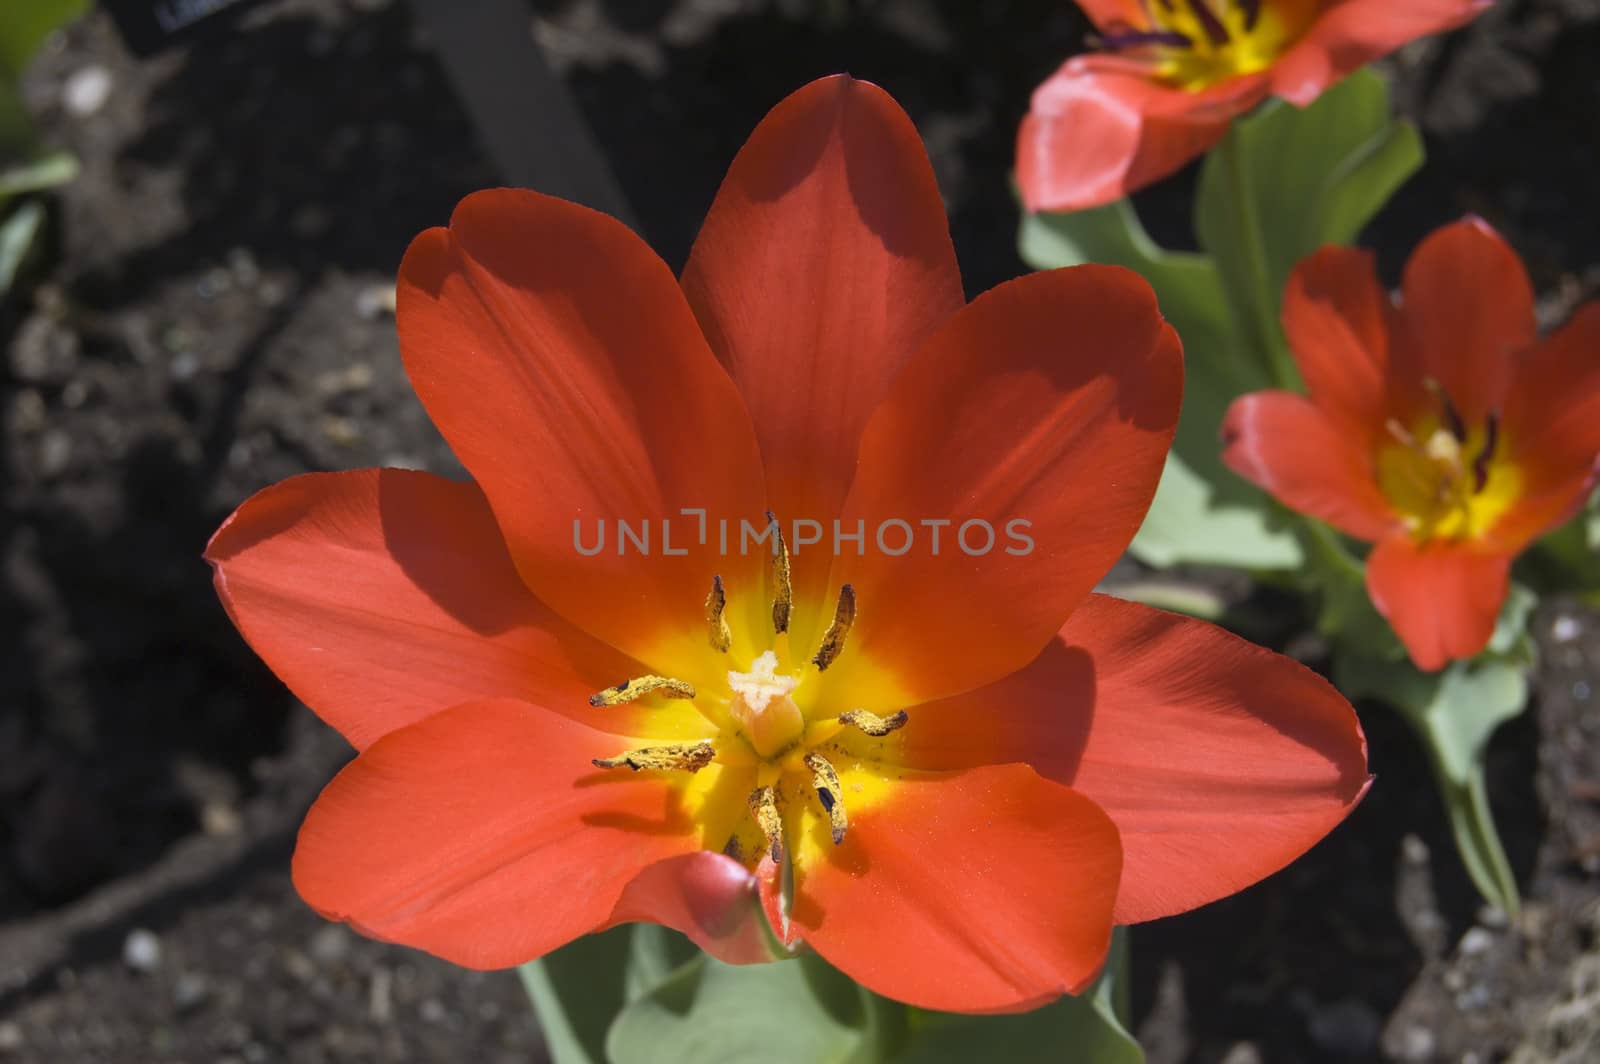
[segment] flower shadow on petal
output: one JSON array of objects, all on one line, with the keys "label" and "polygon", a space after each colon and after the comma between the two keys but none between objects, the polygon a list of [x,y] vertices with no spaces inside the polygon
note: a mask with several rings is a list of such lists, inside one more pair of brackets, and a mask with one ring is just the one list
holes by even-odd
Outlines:
[{"label": "flower shadow on petal", "polygon": [[652,835],[684,835],[694,832],[697,822],[683,802],[681,793],[676,787],[662,786],[665,776],[650,771],[622,776],[602,769],[591,775],[585,775],[574,782],[574,786],[581,788],[596,786],[637,786],[642,783],[654,785],[659,789],[662,797],[662,807],[659,818],[608,810],[585,813],[581,819],[584,824],[591,827],[616,829],[630,833]]}]

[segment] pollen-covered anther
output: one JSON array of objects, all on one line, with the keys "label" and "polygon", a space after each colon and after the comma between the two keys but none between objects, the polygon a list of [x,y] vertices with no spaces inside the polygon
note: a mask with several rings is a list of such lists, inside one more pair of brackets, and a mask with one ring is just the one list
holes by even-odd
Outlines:
[{"label": "pollen-covered anther", "polygon": [[804,763],[813,773],[813,785],[823,809],[829,816],[832,840],[836,846],[842,842],[848,829],[848,818],[842,800],[842,788],[839,776],[833,765],[823,756],[814,752],[805,754]]},{"label": "pollen-covered anther", "polygon": [[648,694],[657,693],[669,698],[682,699],[692,699],[696,697],[696,691],[693,685],[685,681],[659,675],[647,675],[625,681],[613,687],[606,688],[590,696],[589,704],[594,707],[611,707],[631,702]]},{"label": "pollen-covered anther", "polygon": [[885,736],[902,727],[907,723],[908,715],[905,709],[887,717],[882,717],[862,709],[856,709],[840,714],[839,721],[870,736],[877,737]]},{"label": "pollen-covered anther", "polygon": [[1490,466],[1498,444],[1499,416],[1495,413],[1490,413],[1486,421],[1484,442],[1473,463],[1474,491],[1482,493],[1487,485]]},{"label": "pollen-covered anther", "polygon": [[726,653],[731,645],[731,631],[728,623],[723,615],[726,607],[726,596],[721,576],[714,574],[712,588],[705,602],[705,610],[710,644],[717,652]]},{"label": "pollen-covered anther", "polygon": [[857,608],[855,592],[851,583],[842,585],[834,617],[823,637],[813,662],[819,671],[826,671],[843,649],[846,637],[855,620]]},{"label": "pollen-covered anther", "polygon": [[716,751],[714,744],[708,740],[694,743],[674,744],[642,748],[609,758],[595,759],[591,762],[597,767],[605,769],[626,767],[634,771],[649,770],[679,770],[694,773],[709,765],[715,757]]},{"label": "pollen-covered anther", "polygon": [[792,603],[792,588],[789,553],[778,518],[769,510],[766,514],[773,537],[773,548],[774,552],[772,565],[774,585],[772,616],[775,634],[783,634],[788,630]]},{"label": "pollen-covered anther", "polygon": [[748,801],[751,812],[768,842],[769,854],[774,862],[781,864],[783,852],[783,833],[782,820],[777,801],[776,788],[770,785],[758,788],[751,793]]}]

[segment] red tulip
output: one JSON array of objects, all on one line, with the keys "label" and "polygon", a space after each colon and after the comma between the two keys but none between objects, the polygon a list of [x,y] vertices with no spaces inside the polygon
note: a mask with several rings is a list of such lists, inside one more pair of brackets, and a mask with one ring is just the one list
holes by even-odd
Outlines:
[{"label": "red tulip", "polygon": [[1227,464],[1287,505],[1375,546],[1367,561],[1367,590],[1421,669],[1434,670],[1485,648],[1508,590],[1509,564],[1531,541],[1575,514],[1589,494],[1600,449],[1600,303],[1584,307],[1567,326],[1542,343],[1536,335],[1533,291],[1517,254],[1483,221],[1470,218],[1435,231],[1416,249],[1406,267],[1398,308],[1378,283],[1369,252],[1327,247],[1298,264],[1287,286],[1282,320],[1310,396],[1272,390],[1243,396],[1232,405],[1223,424]]},{"label": "red tulip", "polygon": [[[1140,525],[1169,447],[1181,395],[1181,348],[1143,280],[1120,268],[1088,266],[1013,280],[966,306],[934,176],[909,118],[877,87],[841,77],[812,83],[774,109],[734,161],[680,280],[622,224],[573,204],[514,189],[476,193],[406,252],[397,293],[401,353],[420,399],[476,483],[392,469],[306,476],[265,489],[227,521],[209,547],[219,593],[241,632],[292,689],[360,750],[310,810],[293,863],[297,889],[324,916],[475,968],[515,965],[615,922],[650,920],[681,929],[724,960],[762,958],[762,911],[786,943],[804,943],[874,991],[931,1008],[980,1012],[1024,1009],[1085,986],[1102,966],[1112,926],[1175,913],[1238,890],[1290,862],[1343,818],[1367,786],[1364,741],[1349,704],[1305,668],[1202,624],[1090,593]],[[720,522],[784,529],[785,550],[719,543]],[[589,552],[596,521],[653,527],[652,551],[627,541]],[[793,866],[790,904],[778,899],[779,868]]]},{"label": "red tulip", "polygon": [[1216,145],[1232,121],[1274,95],[1303,108],[1344,76],[1414,39],[1459,27],[1488,7],[1490,0],[1077,0],[1099,30],[1095,51],[1072,58],[1038,88],[1020,129],[1016,173],[1025,207],[1030,211],[1083,209],[1110,203],[1171,174]]}]

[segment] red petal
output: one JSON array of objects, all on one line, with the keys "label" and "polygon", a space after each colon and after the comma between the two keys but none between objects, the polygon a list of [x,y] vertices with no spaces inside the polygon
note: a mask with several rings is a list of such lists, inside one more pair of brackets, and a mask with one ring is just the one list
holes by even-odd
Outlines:
[{"label": "red petal", "polygon": [[[941,197],[922,143],[906,113],[879,87],[841,75],[814,82],[785,99],[760,123],[731,166],[683,272],[682,285],[714,349],[724,362],[751,410],[764,460],[769,504],[786,523],[805,518],[830,526],[850,485],[862,429],[895,375],[928,333],[965,304]],[[827,565],[797,564],[794,573],[800,602],[819,599]]]},{"label": "red petal", "polygon": [[[976,300],[936,334],[875,414],[864,437],[859,471],[843,519],[846,530],[866,529],[860,549],[844,543],[832,583],[852,582],[861,606],[848,648],[827,675],[828,691],[848,700],[862,667],[893,668],[901,706],[966,689],[1001,677],[1031,660],[1123,551],[1145,515],[1172,437],[1182,390],[1181,350],[1176,335],[1160,318],[1152,291],[1136,274],[1115,267],[1085,266],[1030,275],[1003,285]],[[922,521],[948,522],[937,531]]]},{"label": "red petal", "polygon": [[1396,536],[1379,542],[1367,559],[1366,584],[1375,607],[1389,620],[1417,667],[1426,671],[1438,670],[1451,660],[1474,656],[1487,645],[1508,591],[1510,556],[1481,552],[1472,546],[1439,541],[1417,544],[1408,537]]},{"label": "red petal", "polygon": [[[589,712],[588,694],[641,672],[639,665],[562,621],[528,592],[519,579],[487,505],[477,487],[402,469],[297,476],[260,492],[243,504],[216,533],[207,550],[219,596],[242,635],[293,692],[359,749],[399,728],[461,702],[496,696],[536,699],[564,711]],[[642,710],[621,707],[604,718],[622,733],[640,734]]]},{"label": "red petal", "polygon": [[1513,249],[1487,224],[1476,218],[1441,227],[1416,247],[1405,268],[1402,301],[1395,338],[1415,367],[1441,384],[1469,426],[1477,424],[1504,402],[1517,357],[1536,339],[1533,289],[1521,262]]},{"label": "red petal", "polygon": [[909,764],[946,769],[984,762],[1022,761],[1093,800],[1117,825],[1125,854],[1115,922],[1133,923],[1182,912],[1241,890],[1292,862],[1340,823],[1361,797],[1368,783],[1364,738],[1352,707],[1326,681],[1301,665],[1208,624],[1096,594],[1075,612],[1061,633],[1032,664],[1000,682],[963,696],[914,708],[901,734]]},{"label": "red petal", "polygon": [[797,868],[792,920],[805,940],[828,961],[871,990],[918,1007],[968,1013],[1021,1012],[1083,988],[1097,976],[1108,948],[1121,859],[1116,828],[1094,803],[1018,764],[899,781],[894,796],[854,817],[844,841],[813,866]]},{"label": "red petal", "polygon": [[767,928],[756,877],[740,863],[720,853],[700,851],[666,859],[645,869],[628,884],[611,915],[610,925],[648,921],[678,930],[709,954],[728,964],[755,964],[775,959],[773,934]]},{"label": "red petal", "polygon": [[1249,111],[1267,95],[1266,75],[1238,76],[1197,92],[1176,88],[1158,81],[1144,64],[1111,56],[1089,55],[1072,58],[1034,92],[1030,111],[1019,129],[1016,175],[1024,204],[1029,211],[1070,211],[1108,204],[1173,173],[1208,150],[1222,137],[1232,119]]},{"label": "red petal", "polygon": [[1529,352],[1519,367],[1507,400],[1501,431],[1504,458],[1521,476],[1521,500],[1490,532],[1495,546],[1511,554],[1519,551],[1533,539],[1568,519],[1585,502],[1591,489],[1600,452],[1600,301],[1582,307],[1567,325]]},{"label": "red petal", "polygon": [[1299,262],[1286,284],[1282,319],[1291,349],[1314,403],[1349,437],[1365,440],[1383,431],[1384,420],[1390,415],[1388,393],[1390,385],[1389,320],[1394,312],[1388,295],[1378,281],[1373,253],[1362,249],[1328,246]]},{"label": "red petal", "polygon": [[1222,430],[1224,462],[1241,476],[1265,490],[1290,509],[1322,520],[1350,535],[1363,540],[1377,540],[1398,526],[1395,516],[1379,488],[1365,437],[1353,437],[1350,431],[1336,423],[1308,398],[1288,392],[1264,391],[1241,396],[1228,407]]},{"label": "red petal", "polygon": [[301,829],[292,867],[295,886],[308,904],[329,919],[345,921],[368,936],[412,946],[472,969],[500,968],[527,962],[609,922],[630,881],[657,861],[699,849],[692,822],[670,781],[645,774],[613,774],[592,768],[591,759],[617,754],[617,738],[526,703],[503,699],[460,705],[383,737],[346,766],[317,799]]},{"label": "red petal", "polygon": [[[764,499],[757,446],[740,394],[709,350],[669,268],[619,222],[584,208],[531,192],[503,189],[469,195],[456,209],[449,229],[429,230],[412,242],[401,268],[398,295],[399,336],[408,372],[432,419],[485,492],[524,580],[553,610],[643,661],[675,661],[705,650],[703,603],[716,571],[728,578],[733,608],[758,612],[762,569],[759,554],[716,556],[714,532],[700,545],[697,519],[680,514],[681,508],[704,508],[715,519],[763,521]],[[643,552],[618,542],[617,522],[650,523],[651,547]],[[588,545],[603,524],[613,538],[593,557],[580,555],[575,527]],[[669,555],[661,538],[668,519],[674,541]]]},{"label": "red petal", "polygon": [[1446,32],[1469,22],[1488,7],[1492,0],[1344,0],[1329,4],[1308,31],[1272,68],[1272,93],[1303,107],[1313,101],[1322,91],[1351,72],[1413,40]]}]

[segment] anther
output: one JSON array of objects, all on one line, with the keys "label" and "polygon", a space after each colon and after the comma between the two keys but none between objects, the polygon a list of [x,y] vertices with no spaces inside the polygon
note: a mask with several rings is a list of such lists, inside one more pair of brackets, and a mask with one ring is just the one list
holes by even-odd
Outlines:
[{"label": "anther", "polygon": [[1188,4],[1212,45],[1218,47],[1226,45],[1230,39],[1226,27],[1211,8],[1207,0],[1188,0]]},{"label": "anther", "polygon": [[1448,393],[1437,379],[1427,376],[1424,380],[1424,386],[1433,396],[1439,405],[1442,419],[1447,430],[1458,442],[1465,442],[1467,435],[1467,429],[1461,414]]},{"label": "anther", "polygon": [[856,597],[852,584],[846,583],[842,585],[834,617],[823,637],[813,662],[819,671],[825,671],[841,653],[846,637],[854,622],[856,615]]},{"label": "anther", "polygon": [[1240,0],[1240,6],[1244,14],[1244,27],[1247,32],[1253,31],[1258,21],[1262,7],[1261,0]]},{"label": "anther", "polygon": [[749,807],[758,825],[768,840],[769,853],[774,863],[782,863],[783,841],[782,821],[778,807],[775,788],[771,785],[758,788],[749,795]]},{"label": "anther", "polygon": [[1139,47],[1154,46],[1177,48],[1191,48],[1193,42],[1182,33],[1169,30],[1154,30],[1144,31],[1129,29],[1092,36],[1086,42],[1092,49],[1106,51],[1121,51]]},{"label": "anther", "polygon": [[608,769],[625,766],[634,771],[649,770],[684,770],[692,773],[697,772],[712,762],[716,753],[714,744],[709,741],[695,742],[642,748],[609,758],[595,759],[591,763],[598,768]]},{"label": "anther", "polygon": [[1498,443],[1498,415],[1491,412],[1486,420],[1484,444],[1473,462],[1474,493],[1482,492],[1488,483],[1489,467]]},{"label": "anther", "polygon": [[820,803],[829,817],[832,840],[836,846],[843,842],[848,826],[848,820],[842,800],[842,789],[840,779],[833,765],[825,758],[814,752],[805,755],[804,762],[813,773],[813,785]]},{"label": "anther", "polygon": [[861,708],[844,712],[838,718],[841,723],[851,726],[870,736],[877,737],[885,736],[907,724],[908,716],[905,710],[901,710],[888,717],[880,717]]},{"label": "anther", "polygon": [[590,696],[589,704],[594,707],[610,707],[632,702],[647,694],[658,693],[668,698],[693,699],[696,695],[695,687],[688,682],[658,675],[645,675],[605,689]]},{"label": "anther", "polygon": [[773,575],[775,587],[772,611],[774,629],[777,634],[784,634],[789,626],[792,595],[789,555],[778,518],[769,510],[766,515],[774,537]]},{"label": "anther", "polygon": [[712,588],[705,602],[705,613],[708,626],[710,645],[718,652],[727,652],[731,643],[731,630],[723,615],[726,605],[726,597],[721,575],[714,575]]}]

